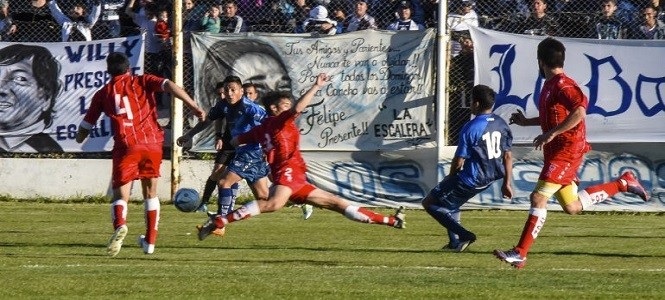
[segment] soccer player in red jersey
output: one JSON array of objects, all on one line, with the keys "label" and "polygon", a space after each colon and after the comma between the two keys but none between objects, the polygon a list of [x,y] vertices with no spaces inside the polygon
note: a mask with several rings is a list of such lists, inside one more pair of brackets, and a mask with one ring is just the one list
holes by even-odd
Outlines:
[{"label": "soccer player in red jersey", "polygon": [[130,195],[132,180],[141,179],[144,201],[146,225],[146,234],[138,238],[145,254],[151,254],[154,250],[159,219],[160,203],[157,194],[157,186],[163,152],[164,132],[157,122],[156,102],[154,92],[167,92],[184,101],[200,120],[204,119],[205,113],[183,89],[167,79],[148,74],[136,76],[130,74],[130,62],[124,54],[116,52],[107,55],[107,71],[112,77],[111,81],[94,94],[89,108],[77,132],[76,141],[81,144],[88,136],[102,113],[106,114],[110,119],[114,136],[114,144],[112,152],[112,184],[114,200],[111,209],[114,232],[108,244],[107,250],[110,257],[118,254],[128,230],[126,225],[127,205]]},{"label": "soccer player in red jersey", "polygon": [[197,227],[199,231],[198,238],[203,241],[214,229],[223,228],[229,223],[242,220],[263,213],[276,211],[281,208],[290,200],[297,204],[309,204],[337,212],[352,220],[365,223],[382,224],[402,229],[405,225],[403,207],[398,208],[394,216],[386,216],[361,207],[351,205],[346,201],[339,197],[309,184],[306,179],[306,165],[299,149],[300,133],[295,121],[307,107],[318,90],[323,87],[328,78],[326,74],[319,74],[314,85],[304,94],[294,106],[290,94],[282,92],[270,92],[262,100],[270,116],[263,121],[261,125],[254,127],[250,131],[233,138],[232,143],[236,147],[241,144],[260,142],[264,150],[271,170],[273,184],[267,201],[251,201],[226,216],[216,215],[211,216],[202,226]]},{"label": "soccer player in red jersey", "polygon": [[511,115],[510,122],[522,126],[540,126],[543,132],[533,140],[536,149],[542,149],[544,153],[544,165],[535,188],[530,196],[531,206],[518,246],[508,251],[494,250],[495,256],[519,269],[525,266],[527,253],[545,222],[547,213],[547,202],[553,195],[567,214],[575,214],[620,192],[632,193],[647,201],[649,196],[644,188],[629,170],[613,181],[588,187],[578,192],[578,185],[577,171],[584,159],[584,154],[592,149],[586,139],[585,119],[588,100],[575,81],[564,74],[565,46],[559,41],[549,37],[538,43],[537,56],[540,73],[546,80],[541,91],[538,105],[539,117],[527,118],[519,110]]}]

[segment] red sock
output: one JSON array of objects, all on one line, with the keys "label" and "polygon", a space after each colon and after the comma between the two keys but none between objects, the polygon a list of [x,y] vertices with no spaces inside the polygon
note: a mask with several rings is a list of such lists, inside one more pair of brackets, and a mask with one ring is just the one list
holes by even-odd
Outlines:
[{"label": "red sock", "polygon": [[158,232],[158,228],[160,213],[160,205],[159,201],[157,197],[153,198],[144,200],[145,217],[146,227],[145,241],[149,244],[155,245]]},{"label": "red sock", "polygon": [[524,226],[524,228],[518,244],[515,248],[520,254],[522,257],[526,257],[529,251],[531,246],[537,237],[539,232],[542,228],[546,219],[547,210],[545,209],[531,208],[528,218]]},{"label": "red sock", "polygon": [[246,219],[252,216],[255,216],[261,213],[260,208],[257,201],[252,201],[247,203],[241,207],[233,211],[225,216],[217,215],[215,219],[216,227],[219,228],[223,227],[227,224],[233,222],[241,220]]},{"label": "red sock", "polygon": [[127,208],[127,202],[121,199],[120,199],[118,200],[117,200],[112,203],[111,212],[112,221],[114,230],[121,226],[126,224]]},{"label": "red sock", "polygon": [[[614,181],[596,185],[588,187],[585,190],[592,198],[600,200],[599,201],[595,201],[596,203],[604,200],[617,194],[620,190],[621,185],[618,180]],[[599,196],[603,199],[597,199],[599,198],[595,196]]]},{"label": "red sock", "polygon": [[386,224],[390,226],[394,226],[395,220],[393,216],[387,217],[381,214],[377,213],[365,208],[360,207],[358,210],[358,213],[362,214],[368,217],[371,221],[371,223],[384,224]]}]

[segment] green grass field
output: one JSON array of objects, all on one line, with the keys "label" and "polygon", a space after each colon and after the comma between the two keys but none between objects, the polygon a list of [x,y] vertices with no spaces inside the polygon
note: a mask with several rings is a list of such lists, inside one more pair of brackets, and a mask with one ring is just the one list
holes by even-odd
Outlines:
[{"label": "green grass field", "polygon": [[[445,232],[422,210],[407,210],[407,228],[402,230],[353,222],[335,213],[317,209],[310,220],[304,221],[298,208],[288,208],[229,225],[225,238],[210,237],[201,243],[196,238],[194,226],[205,219],[201,213],[179,213],[170,205],[163,205],[157,249],[153,255],[144,255],[134,241],[143,231],[142,205],[130,204],[128,220],[129,235],[120,254],[114,258],[106,257],[105,244],[111,233],[109,204],[48,204],[32,202],[0,202],[0,299],[33,298],[101,299],[107,298],[192,299],[440,299],[448,298],[503,299],[648,299],[665,298],[665,286],[661,283],[665,270],[665,216],[653,214],[590,214],[574,216],[551,212],[524,269],[516,270],[494,258],[491,253],[494,248],[510,248],[517,242],[526,216],[526,211],[463,211],[463,223],[478,235],[478,240],[465,253],[449,253],[438,251],[446,243]],[[393,210],[379,209],[384,214]]]}]

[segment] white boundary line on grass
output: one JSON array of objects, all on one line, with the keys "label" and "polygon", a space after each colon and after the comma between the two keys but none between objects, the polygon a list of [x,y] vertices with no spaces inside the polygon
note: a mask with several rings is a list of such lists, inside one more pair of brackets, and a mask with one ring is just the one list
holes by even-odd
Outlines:
[{"label": "white boundary line on grass", "polygon": [[[421,270],[431,270],[454,271],[474,269],[470,267],[447,267],[425,266],[365,266],[358,265],[354,266],[295,266],[295,268],[303,268],[321,267],[331,269],[380,269],[395,268]],[[658,273],[665,272],[665,268],[653,268],[623,269],[616,269],[618,268],[606,269],[578,268],[561,268],[539,269],[535,269],[533,270],[548,271],[588,272],[649,272]],[[22,268],[34,269],[45,268],[54,268],[65,267],[69,268],[88,267],[98,268],[103,267],[116,267],[120,268],[133,267],[151,267],[155,265],[137,264],[77,264],[55,265],[21,265]],[[181,265],[166,265],[160,264],[159,267],[181,267]],[[225,268],[246,268],[246,266],[228,266]],[[268,268],[267,264],[262,266],[252,266],[252,268]]]}]

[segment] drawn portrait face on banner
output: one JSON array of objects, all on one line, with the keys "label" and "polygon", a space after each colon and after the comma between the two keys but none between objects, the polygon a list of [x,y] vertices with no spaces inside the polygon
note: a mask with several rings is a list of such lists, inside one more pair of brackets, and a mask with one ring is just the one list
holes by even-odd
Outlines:
[{"label": "drawn portrait face on banner", "polygon": [[[206,74],[197,82],[196,95],[203,109],[208,111],[217,101],[219,96],[215,88],[217,83],[230,75],[238,76],[245,83],[253,83],[256,87],[260,97],[268,92],[277,90],[282,91],[291,91],[291,81],[286,66],[275,49],[270,45],[260,40],[248,39],[240,39],[236,40],[227,40],[216,42],[207,50],[205,58],[201,66],[200,74]],[[194,142],[194,148],[204,147],[211,149],[214,141],[213,129],[209,128],[202,132]]]},{"label": "drawn portrait face on banner", "polygon": [[60,65],[48,49],[40,46],[32,45],[15,44],[0,49],[0,136],[4,138],[0,144],[5,151],[11,151],[26,143],[35,151],[26,151],[25,147],[20,151],[25,152],[43,152],[62,151],[61,147],[43,131],[53,123],[55,101],[60,91],[60,83],[59,79]]}]

